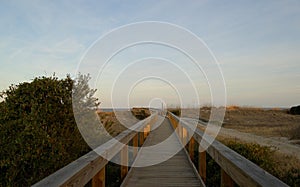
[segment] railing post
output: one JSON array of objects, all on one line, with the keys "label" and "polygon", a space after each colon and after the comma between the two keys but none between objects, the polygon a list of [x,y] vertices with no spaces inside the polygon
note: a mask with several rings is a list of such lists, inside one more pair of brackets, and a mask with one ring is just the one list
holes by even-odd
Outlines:
[{"label": "railing post", "polygon": [[121,179],[125,179],[124,178],[126,175],[128,171],[128,145],[126,145],[122,148],[121,153]]},{"label": "railing post", "polygon": [[147,133],[147,127],[148,126],[144,127],[144,140],[146,138],[148,134]]},{"label": "railing post", "polygon": [[92,187],[105,187],[105,165],[92,179]]},{"label": "railing post", "polygon": [[230,176],[222,169],[221,170],[221,187],[232,187],[234,186],[234,182]]},{"label": "railing post", "polygon": [[182,142],[182,127],[179,123],[177,127],[178,129],[178,136],[180,141]]},{"label": "railing post", "polygon": [[172,124],[174,129],[176,129],[178,125],[173,116],[169,115],[170,116],[170,120]]},{"label": "railing post", "polygon": [[143,145],[144,141],[144,132],[139,132],[139,146],[141,147]]},{"label": "railing post", "polygon": [[183,144],[184,138],[184,128],[185,127],[181,126],[181,140]]},{"label": "railing post", "polygon": [[194,148],[195,144],[194,146],[195,141],[193,137],[192,136],[189,142],[189,149],[188,147],[189,151],[189,154],[192,161],[194,161]]},{"label": "railing post", "polygon": [[149,135],[151,130],[151,127],[150,122],[147,126],[147,137]]},{"label": "railing post", "polygon": [[[199,174],[204,182],[205,184],[206,182],[206,151],[200,149],[200,145],[199,147],[199,158],[198,162],[199,164],[198,163],[199,167],[198,165],[199,169],[198,167]],[[200,152],[201,151],[203,152]]]},{"label": "railing post", "polygon": [[186,145],[187,141],[187,132],[186,128],[183,127],[182,130],[182,141],[183,145]]},{"label": "railing post", "polygon": [[138,150],[138,134],[136,134],[133,138],[133,156],[136,157]]}]

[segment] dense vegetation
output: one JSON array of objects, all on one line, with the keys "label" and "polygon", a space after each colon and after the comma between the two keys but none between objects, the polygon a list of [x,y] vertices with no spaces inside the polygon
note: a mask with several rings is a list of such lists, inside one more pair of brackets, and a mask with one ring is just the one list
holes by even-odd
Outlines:
[{"label": "dense vegetation", "polygon": [[291,168],[282,168],[280,167],[278,162],[279,162],[274,155],[275,155],[275,150],[268,146],[261,146],[257,144],[251,143],[241,143],[233,141],[228,141],[230,142],[225,142],[227,146],[248,159],[256,164],[262,168],[278,178],[287,184],[291,186],[300,186],[300,168],[293,167]]},{"label": "dense vegetation", "polygon": [[[261,146],[257,144],[251,143],[242,143],[234,141],[225,141],[224,143],[230,148],[232,149],[257,165],[267,171],[281,180],[287,184],[291,186],[295,186],[295,187],[300,185],[300,169],[294,167],[286,169],[280,168],[276,159],[274,156],[275,149],[274,151],[271,147],[265,146]],[[207,186],[220,186],[220,168],[216,162],[209,156],[207,158]]]},{"label": "dense vegetation", "polygon": [[97,101],[93,96],[95,90],[90,89],[88,85],[89,76],[79,75],[75,81],[68,76],[62,80],[54,76],[50,77],[42,77],[36,78],[30,83],[25,82],[18,85],[12,85],[5,91],[0,94],[3,100],[0,104],[0,168],[0,186],[28,186],[40,180],[89,151],[89,148],[83,139],[76,125],[72,107],[72,94],[77,93],[77,99],[85,105],[86,110],[90,110],[98,105]]},{"label": "dense vegetation", "polygon": [[294,106],[290,108],[289,113],[293,115],[300,115],[300,105],[296,106]]}]

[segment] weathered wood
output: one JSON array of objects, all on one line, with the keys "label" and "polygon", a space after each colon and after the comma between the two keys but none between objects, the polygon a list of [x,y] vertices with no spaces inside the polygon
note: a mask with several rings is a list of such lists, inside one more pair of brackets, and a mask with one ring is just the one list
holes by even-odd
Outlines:
[{"label": "weathered wood", "polygon": [[[217,141],[207,134],[204,134],[200,129],[196,128],[193,136],[198,143],[202,141],[201,145],[207,145],[208,147],[206,151],[219,165],[238,185],[243,186],[288,186],[283,182],[258,166],[224,145]],[[187,121],[184,120],[180,121],[180,124],[191,131],[192,127]],[[178,121],[179,121],[178,117],[169,112],[168,114],[172,119],[172,117]]]},{"label": "weathered wood", "polygon": [[234,186],[234,182],[230,176],[222,169],[221,170],[221,187],[232,187]]},{"label": "weathered wood", "polygon": [[[150,187],[157,186],[204,186],[196,170],[193,166],[187,154],[184,149],[181,149],[182,145],[179,140],[177,136],[171,135],[173,133],[173,129],[171,125],[166,118],[163,123],[156,129],[151,132],[148,137],[144,142],[144,146],[138,154],[137,158],[123,182],[121,186],[139,186],[143,187],[152,186]],[[168,155],[168,151],[156,151],[148,150],[147,148],[152,145],[156,145],[164,141],[167,137],[171,138],[170,142],[162,146],[166,146],[159,149],[161,150],[176,149],[181,150],[177,153],[167,160],[158,164],[145,167],[134,167],[146,162],[150,163],[160,159],[164,156]]]},{"label": "weathered wood", "polygon": [[199,157],[198,161],[199,165],[198,163],[198,168],[199,174],[204,182],[205,184],[206,182],[206,170],[207,172],[206,167],[206,152],[204,151],[198,153],[198,159]]},{"label": "weathered wood", "polygon": [[183,127],[182,130],[182,141],[183,145],[186,145],[187,144],[188,134],[187,130]]},{"label": "weathered wood", "polygon": [[144,138],[148,138],[147,137],[149,133],[149,129],[148,131],[149,125],[146,125],[146,127],[144,127]]},{"label": "weathered wood", "polygon": [[103,167],[92,179],[92,187],[105,187],[105,167]]},{"label": "weathered wood", "polygon": [[171,122],[173,126],[173,128],[177,130],[176,128],[178,127],[178,122],[174,120],[176,119],[172,118],[171,117]]},{"label": "weathered wood", "polygon": [[146,126],[147,130],[147,136],[148,136],[151,130],[151,126],[150,123]]},{"label": "weathered wood", "polygon": [[133,139],[133,156],[136,157],[138,150],[138,134],[136,134]]},{"label": "weathered wood", "polygon": [[179,123],[177,129],[178,127],[178,136],[180,141],[182,142],[182,133],[183,135],[182,131],[182,127]]},{"label": "weathered wood", "polygon": [[179,138],[180,131],[180,127],[178,123],[176,123],[175,133],[176,132],[178,136]]},{"label": "weathered wood", "polygon": [[194,153],[195,141],[193,137],[192,136],[189,142],[189,148],[188,148],[189,150],[189,154],[192,161],[194,161]]},{"label": "weathered wood", "polygon": [[139,146],[141,147],[143,145],[144,141],[144,132],[139,132]]},{"label": "weathered wood", "polygon": [[128,172],[128,147],[126,144],[121,151],[120,155],[121,153],[121,179],[124,179]]}]

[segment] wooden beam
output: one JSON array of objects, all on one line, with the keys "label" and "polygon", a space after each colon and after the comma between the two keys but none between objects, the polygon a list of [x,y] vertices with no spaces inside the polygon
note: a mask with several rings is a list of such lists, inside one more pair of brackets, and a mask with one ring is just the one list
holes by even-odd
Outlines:
[{"label": "wooden beam", "polygon": [[180,127],[178,123],[177,122],[175,130],[179,138],[180,129],[179,131],[179,129]]},{"label": "wooden beam", "polygon": [[177,131],[180,142],[181,140],[182,142],[181,136],[182,138],[181,134],[182,136],[182,128],[180,124],[178,122],[177,129],[178,133]]},{"label": "wooden beam", "polygon": [[190,157],[193,162],[194,160],[194,153],[195,141],[193,137],[192,136],[189,142],[189,149],[188,147]]},{"label": "wooden beam", "polygon": [[121,179],[124,179],[128,171],[128,146],[126,145],[122,148],[121,153]]},{"label": "wooden beam", "polygon": [[144,141],[144,132],[139,132],[139,146],[141,147],[143,145]]},{"label": "wooden beam", "polygon": [[187,138],[188,134],[186,129],[183,127],[182,128],[182,141],[183,145],[186,145],[187,143]]},{"label": "wooden beam", "polygon": [[221,187],[232,187],[234,186],[234,182],[230,176],[222,169],[221,170]]},{"label": "wooden beam", "polygon": [[136,134],[133,138],[133,156],[136,157],[138,150],[138,134]]},{"label": "wooden beam", "polygon": [[183,128],[180,124],[179,128],[180,126],[179,130],[180,129],[179,133],[180,131],[180,139],[182,143],[183,141]]},{"label": "wooden beam", "polygon": [[103,167],[92,179],[92,187],[105,187],[105,167]]},{"label": "wooden beam", "polygon": [[148,126],[144,127],[144,139],[146,139],[148,134],[147,133],[147,127]]},{"label": "wooden beam", "polygon": [[205,184],[206,182],[206,153],[204,150],[203,152],[199,152],[199,161],[198,159],[199,166],[198,168],[199,174],[204,182]]},{"label": "wooden beam", "polygon": [[178,124],[172,116],[171,118],[171,122],[173,125],[174,129],[176,129],[178,125]]},{"label": "wooden beam", "polygon": [[149,124],[146,126],[147,130],[147,136],[150,134],[151,128],[150,124]]}]

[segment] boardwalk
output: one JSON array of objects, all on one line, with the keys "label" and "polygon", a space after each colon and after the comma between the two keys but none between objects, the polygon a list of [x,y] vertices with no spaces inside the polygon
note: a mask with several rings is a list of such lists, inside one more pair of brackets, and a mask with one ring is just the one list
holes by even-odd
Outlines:
[{"label": "boardwalk", "polygon": [[[128,174],[124,180],[122,186],[161,186],[188,186],[202,186],[200,178],[197,172],[193,167],[184,149],[181,149],[176,155],[172,157],[168,160],[162,163],[153,166],[141,167],[133,167]],[[151,132],[144,143],[143,147],[145,147],[158,144],[163,141],[169,137],[168,144],[164,145],[160,150],[170,150],[168,151],[154,151],[140,149],[142,150],[139,153],[135,162],[135,165],[139,165],[145,162],[148,162],[158,160],[158,158],[168,157],[171,152],[182,147],[179,141],[176,136],[170,136],[174,131],[168,119],[164,119],[163,123],[157,128]]]},{"label": "boardwalk", "polygon": [[[207,182],[206,171],[206,155],[209,154],[214,161],[220,166],[220,169],[212,172],[220,172],[220,182],[222,186],[234,187],[235,183],[241,186],[261,186],[265,187],[274,186],[289,186],[284,183],[261,168],[216,140],[208,142],[212,137],[205,135],[201,128],[197,128],[193,130],[194,125],[187,120],[180,120],[180,118],[169,112],[167,118],[162,117],[155,113],[150,116],[146,119],[138,122],[130,127],[133,127],[124,131],[117,136],[97,148],[97,154],[93,151],[90,152],[33,185],[35,187],[42,187],[47,186],[52,187],[61,186],[63,187],[68,186],[81,187],[91,182],[93,187],[104,187],[111,181],[105,181],[106,174],[111,175],[105,168],[109,160],[99,155],[105,155],[109,157],[113,157],[119,154],[122,161],[124,161],[124,165],[120,165],[121,174],[121,178],[124,178],[122,186],[205,186],[197,173],[199,172],[202,179]],[[195,142],[199,145],[202,141],[206,144],[211,143],[207,150],[203,152],[199,152],[198,146],[193,146]],[[185,150],[180,143],[186,141],[186,134],[192,132],[194,134]],[[132,153],[137,155],[132,167],[128,170],[127,164],[128,158]],[[199,165],[197,171],[187,155],[187,150],[193,159],[198,158]],[[128,144],[131,140],[134,147],[141,147],[137,154],[137,148],[131,152],[124,144]],[[151,131],[149,136],[145,136],[148,131],[151,125]],[[176,127],[176,133],[174,133],[173,127]]]}]

